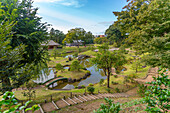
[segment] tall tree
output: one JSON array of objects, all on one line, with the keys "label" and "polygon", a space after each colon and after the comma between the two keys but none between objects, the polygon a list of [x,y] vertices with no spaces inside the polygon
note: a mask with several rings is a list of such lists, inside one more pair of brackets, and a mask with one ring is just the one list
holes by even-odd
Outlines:
[{"label": "tall tree", "polygon": [[89,31],[90,32],[86,32],[85,37],[86,38],[82,39],[84,41],[84,45],[87,44],[93,44],[94,42],[94,38],[95,38],[93,34]]},{"label": "tall tree", "polygon": [[63,39],[64,41],[65,35],[62,31],[56,30],[55,31],[53,27],[50,31],[49,35],[50,39],[55,41],[56,42],[60,44],[62,44]]},{"label": "tall tree", "polygon": [[170,20],[169,22],[170,16],[169,14],[170,10],[169,1],[167,0],[127,0],[129,1],[128,5],[125,6],[121,12],[114,12],[115,15],[119,17],[115,24],[116,24],[120,27],[120,31],[124,34],[122,35],[128,35],[128,38],[125,40],[128,42],[133,43],[134,46],[138,45],[143,49],[141,50],[149,53],[147,57],[147,59],[151,59],[147,62],[153,66],[157,66],[162,65],[163,67],[170,68],[169,66],[170,62],[170,58],[169,54],[170,52],[166,45],[170,42],[170,36],[169,38],[170,28]]},{"label": "tall tree", "polygon": [[92,59],[92,61],[99,69],[103,69],[103,70],[105,74],[106,77],[107,75],[107,87],[110,88],[109,82],[110,84],[110,79],[111,71],[112,67],[118,68],[118,67],[123,65],[125,62],[126,61],[124,56],[121,52],[120,54],[120,51],[116,51],[112,52],[108,51],[109,48],[107,44],[102,45],[104,46],[99,47],[99,53],[97,53],[96,57]]},{"label": "tall tree", "polygon": [[120,46],[125,38],[125,36],[122,36],[122,35],[118,27],[119,26],[116,26],[113,24],[111,25],[110,26],[105,32],[105,35],[107,35],[107,39],[108,39],[110,44],[114,44],[115,43],[119,46]]},{"label": "tall tree", "polygon": [[66,37],[63,41],[63,43],[67,42],[68,43],[73,43],[73,41],[77,43],[79,45],[77,46],[79,49],[80,41],[83,41],[84,45],[88,43],[92,43],[92,42],[94,38],[94,37],[90,31],[88,32],[87,32],[82,28],[77,28],[69,30],[67,34],[66,33]]},{"label": "tall tree", "polygon": [[[15,87],[18,87],[24,83],[24,81],[28,81],[29,80],[34,76],[34,77],[40,74],[42,69],[47,68],[47,64],[46,62],[48,54],[46,49],[41,47],[41,43],[47,40],[46,36],[47,34],[47,27],[46,23],[41,23],[41,18],[36,15],[37,13],[38,8],[33,8],[32,4],[32,0],[24,0],[20,1],[16,0],[3,0],[0,5],[1,14],[0,19],[1,23],[3,20],[11,22],[16,21],[16,23],[12,28],[12,30],[13,34],[11,39],[10,40],[10,43],[11,49],[14,49],[22,44],[26,48],[22,48],[23,50],[21,58],[23,60],[17,60],[19,61],[18,65],[20,68],[20,70],[16,72],[18,73],[10,73],[4,72],[3,75],[4,75],[3,79],[7,79],[6,84],[11,84],[13,81],[13,87],[12,84],[10,90]],[[8,40],[9,39],[6,35],[6,40]]]}]

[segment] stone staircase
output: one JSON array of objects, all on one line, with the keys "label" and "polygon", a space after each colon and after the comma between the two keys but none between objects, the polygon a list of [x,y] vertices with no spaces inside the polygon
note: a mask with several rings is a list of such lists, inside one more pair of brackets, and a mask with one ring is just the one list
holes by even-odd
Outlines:
[{"label": "stone staircase", "polygon": [[[62,99],[55,102],[55,101],[48,102],[48,103],[39,104],[37,105],[41,108],[38,110],[34,112],[36,113],[45,113],[58,110],[67,106],[75,105],[81,103],[93,100],[101,99],[106,98],[116,98],[127,97],[131,96],[125,93],[116,93],[112,94],[108,93],[104,93],[100,94],[101,93],[94,95],[90,94],[84,95],[79,95],[71,97],[66,98],[62,98]],[[26,113],[31,113],[31,111],[27,111]]]}]

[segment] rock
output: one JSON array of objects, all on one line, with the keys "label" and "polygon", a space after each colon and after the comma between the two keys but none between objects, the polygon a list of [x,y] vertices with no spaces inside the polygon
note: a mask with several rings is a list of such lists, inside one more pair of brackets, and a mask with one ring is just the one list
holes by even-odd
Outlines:
[{"label": "rock", "polygon": [[70,78],[68,78],[68,82],[71,83],[74,81]]}]

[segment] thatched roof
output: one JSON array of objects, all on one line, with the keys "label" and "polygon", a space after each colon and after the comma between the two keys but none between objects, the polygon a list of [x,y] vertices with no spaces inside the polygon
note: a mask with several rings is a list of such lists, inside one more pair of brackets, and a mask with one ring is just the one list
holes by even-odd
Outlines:
[{"label": "thatched roof", "polygon": [[47,41],[46,43],[40,44],[43,46],[47,46],[45,45],[50,46],[57,46],[61,45],[57,43],[52,40]]}]

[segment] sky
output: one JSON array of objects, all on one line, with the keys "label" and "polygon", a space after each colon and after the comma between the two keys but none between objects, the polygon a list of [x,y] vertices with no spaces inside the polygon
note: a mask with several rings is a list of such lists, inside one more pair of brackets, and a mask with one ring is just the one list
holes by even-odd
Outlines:
[{"label": "sky", "polygon": [[126,0],[34,0],[33,6],[39,8],[38,13],[39,16],[42,17],[42,22],[47,22],[47,23],[52,25],[53,28],[62,31],[66,34],[70,29],[77,28],[84,28],[87,32],[90,31],[95,35],[102,35],[104,34],[106,29],[108,29],[111,24],[113,24],[116,19],[112,12],[115,11],[121,11],[123,6],[127,4]]}]

